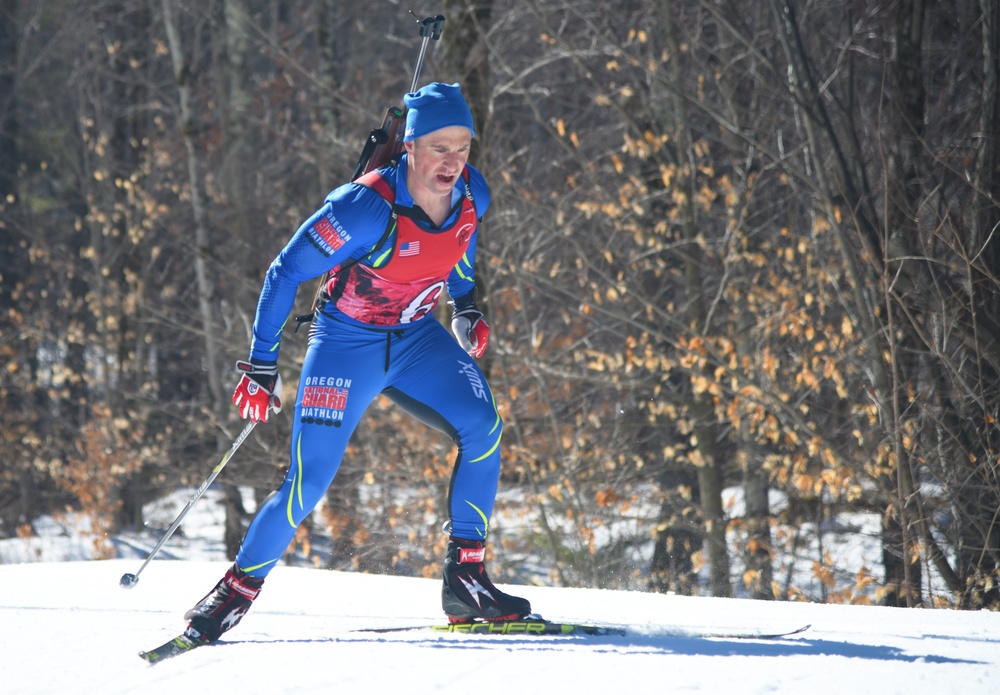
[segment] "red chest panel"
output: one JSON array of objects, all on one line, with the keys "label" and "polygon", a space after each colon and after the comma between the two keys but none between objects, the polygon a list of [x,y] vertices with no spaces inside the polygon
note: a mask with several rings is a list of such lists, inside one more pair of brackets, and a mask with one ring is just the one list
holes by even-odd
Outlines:
[{"label": "red chest panel", "polygon": [[[416,221],[400,214],[394,221],[396,228],[394,243],[388,250],[377,249],[369,260],[370,264],[358,263],[336,274],[327,285],[330,299],[339,310],[357,320],[377,326],[392,326],[410,323],[427,315],[436,307],[451,271],[464,255],[477,224],[477,215],[471,196],[467,194],[455,222],[444,229],[428,231],[420,227]],[[375,171],[358,181],[370,186],[391,204],[394,200],[394,193],[379,174]]]},{"label": "red chest panel", "polygon": [[462,257],[469,245],[469,241],[477,223],[475,208],[469,200],[465,199],[460,213],[455,223],[447,229],[431,231],[424,230],[412,219],[401,216],[397,218],[397,234],[391,258],[384,264],[370,270],[386,282],[411,282],[428,279],[446,279],[451,270]]}]

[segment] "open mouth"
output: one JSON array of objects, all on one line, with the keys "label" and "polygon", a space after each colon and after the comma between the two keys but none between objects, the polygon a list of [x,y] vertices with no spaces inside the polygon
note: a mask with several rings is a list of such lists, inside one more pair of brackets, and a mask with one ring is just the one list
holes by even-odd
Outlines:
[{"label": "open mouth", "polygon": [[448,175],[440,174],[436,177],[438,181],[443,184],[452,184],[455,180],[455,175]]}]

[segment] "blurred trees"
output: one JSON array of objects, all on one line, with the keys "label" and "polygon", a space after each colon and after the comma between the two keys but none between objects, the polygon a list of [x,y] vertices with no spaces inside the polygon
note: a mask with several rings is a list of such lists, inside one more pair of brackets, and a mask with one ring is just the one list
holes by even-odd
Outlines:
[{"label": "blurred trees", "polygon": [[[492,184],[494,203],[484,225],[479,270],[493,330],[487,367],[507,424],[504,483],[494,528],[509,560],[541,553],[556,582],[759,597],[996,607],[1000,564],[998,448],[1000,149],[998,16],[992,2],[801,3],[790,0],[628,0],[551,3],[544,0],[449,0],[436,10],[448,17],[440,47],[432,44],[421,80],[463,81],[477,117],[476,163]],[[142,505],[185,481],[197,482],[240,425],[227,405],[232,361],[244,357],[263,271],[297,226],[351,171],[364,136],[408,87],[419,41],[415,19],[396,4],[244,0],[51,2],[2,1],[0,8],[0,442],[0,534],[13,535],[36,514],[83,506],[108,529],[140,528]],[[436,566],[452,445],[379,401],[357,433],[323,513],[312,520],[335,539],[328,565],[417,573]],[[266,493],[278,480],[288,452],[286,417],[256,431],[226,481]],[[862,566],[842,567],[832,549],[857,534],[851,513],[878,519],[878,555]],[[306,340],[287,331],[280,367],[293,389]],[[787,558],[811,561],[816,590],[804,591]],[[234,493],[230,516],[243,512]]]}]

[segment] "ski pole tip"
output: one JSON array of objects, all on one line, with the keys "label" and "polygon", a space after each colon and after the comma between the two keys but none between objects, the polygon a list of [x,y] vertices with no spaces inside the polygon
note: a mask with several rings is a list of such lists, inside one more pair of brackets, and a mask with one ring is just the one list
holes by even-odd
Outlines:
[{"label": "ski pole tip", "polygon": [[137,581],[137,577],[135,574],[127,573],[121,577],[120,582],[120,587],[131,589]]}]

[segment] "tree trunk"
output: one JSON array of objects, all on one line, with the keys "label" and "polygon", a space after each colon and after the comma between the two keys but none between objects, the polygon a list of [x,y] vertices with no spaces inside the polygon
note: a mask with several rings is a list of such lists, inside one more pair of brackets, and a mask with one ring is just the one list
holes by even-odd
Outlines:
[{"label": "tree trunk", "polygon": [[657,478],[663,500],[659,513],[653,556],[649,568],[649,588],[653,591],[664,593],[672,592],[683,595],[697,595],[698,577],[692,557],[702,548],[704,541],[691,495],[697,496],[698,486],[697,476],[689,469],[666,471]]},{"label": "tree trunk", "polygon": [[[477,135],[472,144],[469,163],[487,171],[483,173],[489,181],[489,103],[490,99],[489,54],[486,38],[490,24],[494,0],[444,0],[446,22],[442,34],[445,61],[454,77],[443,78],[445,82],[458,81],[472,113]],[[476,266],[476,294],[479,306],[489,321],[490,267],[481,259]],[[487,258],[491,248],[489,235],[484,224],[480,224],[478,234],[479,259]],[[488,350],[478,365],[488,377],[492,374],[493,353]],[[447,325],[447,316],[438,316]]]},{"label": "tree trunk", "polygon": [[215,70],[226,72],[225,84],[228,88],[228,93],[221,96],[226,104],[225,111],[228,115],[228,127],[223,145],[223,165],[221,175],[229,206],[229,212],[234,229],[248,229],[255,205],[254,186],[255,168],[252,164],[252,133],[248,123],[252,112],[253,97],[250,90],[248,62],[251,56],[249,15],[245,0],[223,0],[225,63],[215,66]]},{"label": "tree trunk", "polygon": [[[195,254],[194,263],[200,319],[203,333],[209,396],[212,411],[220,421],[224,419],[225,403],[219,366],[220,362],[214,334],[216,323],[212,310],[214,289],[210,281],[206,258],[210,252],[209,224],[201,177],[202,157],[196,138],[197,130],[192,83],[192,74],[185,54],[179,19],[175,11],[173,0],[163,0],[164,19],[175,77],[179,92],[181,128],[187,154],[187,163],[192,211],[195,223]],[[232,500],[238,497],[238,492],[227,488],[226,495],[230,502],[225,506],[227,514],[225,541],[227,554],[234,558],[240,546],[234,529],[242,524],[243,515],[230,519],[231,514],[240,512],[242,505],[233,504]],[[222,451],[229,444],[221,434],[217,438],[217,450]]]},{"label": "tree trunk", "polygon": [[[0,5],[0,213],[5,213],[16,199],[16,182],[18,165],[16,141],[18,126],[16,115],[15,89],[19,40],[16,18],[18,3],[14,0],[1,0]],[[0,246],[0,271],[4,282],[14,257],[6,252],[9,245]],[[10,232],[6,230],[6,225],[0,225],[0,241],[5,241]]]},{"label": "tree trunk", "polygon": [[[718,427],[710,393],[688,392],[688,411],[694,424],[691,460],[697,475],[712,596],[731,597],[730,565],[726,534],[726,524],[722,501],[723,480]],[[686,121],[686,103],[677,89],[657,101],[669,103],[665,132],[670,133],[677,155],[675,188],[679,191],[681,238],[685,243],[683,249],[683,275],[686,294],[686,321],[691,337],[703,337],[708,329],[708,311],[704,300],[706,261],[698,235],[696,213],[693,203],[695,188],[693,145]],[[678,86],[683,83],[683,61],[676,26],[671,17],[672,3],[663,3],[660,7],[660,25],[669,55],[674,58],[667,63],[668,84]]]},{"label": "tree trunk", "polygon": [[890,589],[886,601],[892,605],[912,606],[921,604],[921,571],[917,552],[920,520],[910,454],[903,443],[908,419],[905,414],[911,411],[911,394],[917,392],[917,342],[906,324],[896,322],[897,312],[894,305],[899,301],[909,306],[909,312],[920,312],[923,304],[912,292],[924,275],[919,258],[923,256],[917,218],[922,196],[920,179],[925,97],[921,61],[924,8],[923,0],[897,3],[890,14],[895,42],[895,55],[890,56],[886,177],[887,195],[885,288],[893,386],[889,402],[892,412],[890,420],[895,467],[885,491],[891,495],[891,486],[895,486],[894,514],[885,515],[883,533],[886,579]]},{"label": "tree trunk", "polygon": [[474,145],[470,162],[477,167],[488,147],[488,122],[490,91],[489,62],[489,51],[486,38],[490,28],[493,0],[444,0],[446,22],[442,37],[445,60],[454,79],[450,77],[445,81],[459,81],[469,104],[477,130],[477,141]]},{"label": "tree trunk", "polygon": [[760,459],[749,451],[743,466],[744,477],[745,517],[747,543],[744,553],[744,563],[747,571],[746,584],[752,598],[759,599],[776,599],[773,587],[772,545],[770,524],[771,518],[768,496],[769,488],[767,475],[762,466]]},{"label": "tree trunk", "polygon": [[216,412],[224,401],[219,368],[218,352],[214,334],[215,321],[212,310],[212,285],[209,280],[206,259],[210,252],[209,225],[201,177],[202,161],[196,137],[197,129],[192,86],[192,74],[185,53],[178,19],[172,0],[163,0],[164,17],[176,83],[179,91],[181,130],[187,154],[188,172],[192,210],[195,223],[195,256],[194,261],[199,311],[204,337],[206,365],[210,399]]},{"label": "tree trunk", "polygon": [[[340,135],[340,116],[338,102],[333,96],[339,88],[339,82],[337,68],[340,43],[346,40],[346,33],[342,28],[352,17],[355,5],[344,6],[337,0],[322,0],[319,4],[316,33],[318,66],[317,66],[318,78],[321,84],[318,101],[318,122],[322,124],[321,131],[317,139],[319,144],[317,156],[318,200],[322,200],[328,193],[340,183],[333,180],[333,147]],[[347,13],[347,20],[342,16]]]}]

